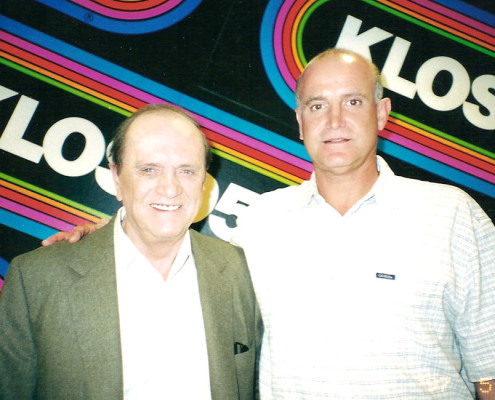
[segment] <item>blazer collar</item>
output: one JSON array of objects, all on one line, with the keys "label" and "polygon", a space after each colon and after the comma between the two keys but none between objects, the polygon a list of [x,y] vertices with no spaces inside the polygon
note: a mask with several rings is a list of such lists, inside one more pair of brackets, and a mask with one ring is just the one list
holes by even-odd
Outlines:
[{"label": "blazer collar", "polygon": [[123,399],[123,378],[120,339],[120,325],[119,321],[115,269],[113,235],[113,219],[109,224],[83,240],[78,244],[80,248],[76,250],[77,255],[71,260],[71,268],[81,276],[71,288],[69,299],[74,329],[77,339],[77,351],[81,352],[86,375],[88,388],[91,398]]},{"label": "blazer collar", "polygon": [[210,379],[212,398],[227,398],[238,395],[235,388],[229,388],[229,382],[236,382],[236,373],[234,359],[229,355],[233,355],[232,305],[233,289],[228,274],[223,273],[227,266],[223,258],[218,257],[215,247],[210,242],[206,242],[204,236],[190,229],[192,250],[197,270],[199,290],[203,313],[209,363]]}]

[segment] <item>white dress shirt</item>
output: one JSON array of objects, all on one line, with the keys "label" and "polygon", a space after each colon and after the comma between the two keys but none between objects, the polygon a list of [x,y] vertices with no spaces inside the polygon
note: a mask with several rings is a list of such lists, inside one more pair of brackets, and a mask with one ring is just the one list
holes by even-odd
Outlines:
[{"label": "white dress shirt", "polygon": [[124,400],[179,399],[211,400],[208,360],[205,332],[197,279],[197,273],[191,249],[190,237],[188,232],[175,259],[166,281],[138,250],[124,232],[120,223],[126,211],[122,207],[115,221],[115,253],[124,382]]}]

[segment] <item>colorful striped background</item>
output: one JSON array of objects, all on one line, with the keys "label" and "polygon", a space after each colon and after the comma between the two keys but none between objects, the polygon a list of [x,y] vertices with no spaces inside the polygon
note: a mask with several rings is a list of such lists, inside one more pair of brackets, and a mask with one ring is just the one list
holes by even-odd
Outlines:
[{"label": "colorful striped background", "polygon": [[[380,150],[455,182],[495,198],[495,154],[433,127],[422,124],[406,116],[393,112],[384,131],[380,132]],[[273,86],[279,95],[291,108],[295,107],[294,92],[297,79],[307,62],[302,44],[302,35],[309,16],[325,3],[338,0],[272,0],[269,4],[263,20],[260,44],[265,68]],[[370,5],[385,11],[397,17],[450,39],[461,45],[467,46],[480,52],[484,56],[495,57],[495,18],[491,15],[455,0],[445,1],[414,0],[360,0]]]},{"label": "colorful striped background", "polygon": [[[75,47],[4,16],[0,15],[0,64],[51,85],[105,108],[125,116],[147,103],[172,103],[183,107],[198,119],[211,143],[215,154],[287,185],[296,184],[309,177],[312,169],[309,159],[302,145],[274,132],[268,130]],[[495,155],[489,151],[462,141],[446,133],[397,113],[393,113],[385,130],[381,132],[380,149],[384,152],[495,198]],[[271,0],[267,6],[260,35],[260,45],[266,71],[276,91],[290,107],[294,107],[293,92],[295,80],[306,62],[301,39],[308,16],[325,1],[319,0]],[[100,212],[26,182],[0,172],[0,223],[35,237],[42,239],[61,229],[69,229],[78,224],[96,220],[104,215]],[[477,50],[490,57],[494,56],[495,36],[493,17],[465,6],[454,0],[449,2],[449,9],[439,1],[387,1],[361,0],[404,19]],[[168,9],[172,2],[149,0],[142,2],[41,0],[45,4],[58,8],[69,15],[84,20],[83,12],[91,11],[93,18],[85,23],[97,23],[99,18],[112,19],[115,29],[121,29],[124,23],[142,24],[137,30],[151,29],[149,24],[157,24],[157,19],[175,11],[181,6],[195,7],[200,2],[175,2],[177,7]],[[131,16],[126,20],[118,19],[125,8],[139,5],[153,4],[155,15],[143,20]],[[144,9],[135,8],[131,14],[137,17]],[[117,4],[118,8],[110,13],[111,5]],[[6,261],[0,259],[0,268]]]},{"label": "colorful striped background", "polygon": [[164,29],[180,21],[194,11],[202,0],[145,0],[135,1],[129,0],[125,1],[111,0],[37,0],[42,3],[96,28],[107,31],[125,34],[142,34]]},{"label": "colorful striped background", "polygon": [[[215,154],[288,185],[299,183],[311,173],[311,164],[302,145],[211,106],[60,41],[13,20],[0,15],[0,63],[49,84],[123,115],[128,115],[146,103],[173,103],[186,109],[199,121],[211,143]],[[71,229],[76,225],[103,216],[98,211],[70,201],[4,174],[0,183],[6,189],[0,192],[1,208],[0,223],[39,238],[44,238],[61,229]],[[32,203],[31,199],[51,205],[41,209],[39,203]],[[65,206],[71,208],[66,213]]]}]

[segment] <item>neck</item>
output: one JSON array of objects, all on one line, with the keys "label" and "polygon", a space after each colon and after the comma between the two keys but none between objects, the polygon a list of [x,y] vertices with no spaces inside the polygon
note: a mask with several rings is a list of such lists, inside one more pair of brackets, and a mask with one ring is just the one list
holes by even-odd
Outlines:
[{"label": "neck", "polygon": [[327,171],[319,171],[315,170],[315,175],[318,191],[325,201],[335,209],[342,215],[343,215],[351,208],[372,188],[378,177],[378,172],[376,168],[366,171],[353,174],[337,175]]},{"label": "neck", "polygon": [[172,240],[167,241],[161,240],[148,240],[146,241],[139,237],[133,237],[128,234],[129,237],[138,250],[140,251],[151,264],[160,274],[164,280],[167,280],[172,265],[179,251],[185,236]]}]

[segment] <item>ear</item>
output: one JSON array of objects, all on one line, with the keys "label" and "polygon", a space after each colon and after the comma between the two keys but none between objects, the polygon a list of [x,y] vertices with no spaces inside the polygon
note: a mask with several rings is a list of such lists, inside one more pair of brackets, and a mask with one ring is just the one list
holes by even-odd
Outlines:
[{"label": "ear", "polygon": [[112,173],[112,177],[116,190],[116,197],[118,201],[122,201],[122,196],[120,188],[119,177],[117,172],[117,168],[116,164],[112,163],[109,163],[109,169],[110,169]]},{"label": "ear", "polygon": [[302,123],[302,113],[300,108],[299,107],[295,109],[296,119],[298,123],[299,129],[299,138],[300,140],[304,140],[303,134]]},{"label": "ear", "polygon": [[378,130],[383,130],[387,122],[389,114],[391,110],[391,100],[388,98],[383,98],[378,102],[377,107],[377,124]]}]

